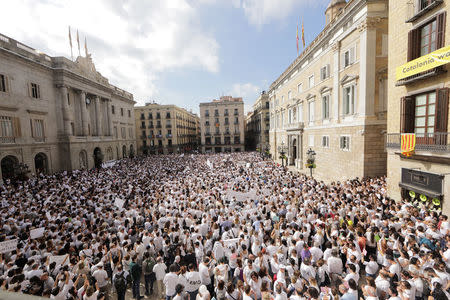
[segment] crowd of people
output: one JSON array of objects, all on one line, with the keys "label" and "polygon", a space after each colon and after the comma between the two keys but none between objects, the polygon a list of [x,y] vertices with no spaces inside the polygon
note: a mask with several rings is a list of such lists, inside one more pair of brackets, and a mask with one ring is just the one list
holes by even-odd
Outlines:
[{"label": "crowd of people", "polygon": [[327,184],[301,174],[293,173],[253,153],[199,155],[164,155],[122,160],[109,168],[69,172],[37,177],[15,185],[6,183],[0,187],[0,245],[15,241],[13,250],[3,246],[0,258],[0,285],[2,290],[24,293],[62,300],[125,299],[127,289],[131,289],[133,298],[140,299],[144,294],[152,299],[181,300],[246,300],[358,299],[383,300],[448,299],[450,284],[450,225],[447,217],[438,211],[419,207],[407,200],[396,202],[386,196],[386,183],[384,178],[355,179]]}]

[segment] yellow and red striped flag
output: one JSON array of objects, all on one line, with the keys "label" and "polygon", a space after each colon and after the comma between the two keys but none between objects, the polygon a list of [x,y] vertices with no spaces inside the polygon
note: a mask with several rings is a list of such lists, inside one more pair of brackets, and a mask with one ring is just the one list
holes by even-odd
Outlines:
[{"label": "yellow and red striped flag", "polygon": [[302,23],[302,37],[303,49],[305,46],[305,38],[304,31],[303,20]]},{"label": "yellow and red striped flag", "polygon": [[299,53],[299,39],[298,24],[297,27],[296,40],[297,52],[297,56]]},{"label": "yellow and red striped flag", "polygon": [[416,137],[415,133],[405,133],[401,134],[401,150],[403,155],[407,156],[411,156],[415,149],[416,139]]}]

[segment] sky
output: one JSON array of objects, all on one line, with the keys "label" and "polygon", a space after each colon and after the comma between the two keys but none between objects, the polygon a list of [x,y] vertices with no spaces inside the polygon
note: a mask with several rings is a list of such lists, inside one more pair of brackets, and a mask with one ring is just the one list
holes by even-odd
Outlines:
[{"label": "sky", "polygon": [[174,104],[197,113],[201,102],[208,102],[225,94],[243,98],[247,112],[262,91],[267,89],[297,56],[296,31],[299,24],[300,48],[301,53],[301,23],[304,23],[306,44],[310,43],[325,26],[324,12],[330,0],[75,0],[0,0],[3,12],[0,21],[0,33],[10,37],[52,56],[71,57],[67,27],[71,26],[74,58],[79,54],[75,35],[78,29],[82,56],[84,53],[84,40],[87,39],[87,46],[97,70],[113,84],[132,93],[138,106],[153,101],[162,104]]}]

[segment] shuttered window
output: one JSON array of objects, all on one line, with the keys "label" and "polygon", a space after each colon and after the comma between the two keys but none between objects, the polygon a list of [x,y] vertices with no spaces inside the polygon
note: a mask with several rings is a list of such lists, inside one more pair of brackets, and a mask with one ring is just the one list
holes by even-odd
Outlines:
[{"label": "shuttered window", "polygon": [[432,52],[445,46],[445,32],[446,12],[443,12],[435,17],[425,24],[421,26],[410,31],[408,35],[408,55],[407,59],[410,61],[427,54]]},{"label": "shuttered window", "polygon": [[448,119],[449,93],[448,88],[443,88],[435,91],[407,97],[403,97],[401,101],[401,133],[416,133],[418,137],[425,136],[432,137],[434,133],[439,133],[448,132]]}]

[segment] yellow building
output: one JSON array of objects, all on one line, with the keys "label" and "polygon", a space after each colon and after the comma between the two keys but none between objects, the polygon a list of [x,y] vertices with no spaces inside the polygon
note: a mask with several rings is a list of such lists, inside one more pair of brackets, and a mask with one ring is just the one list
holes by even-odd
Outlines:
[{"label": "yellow building", "polygon": [[[450,0],[390,0],[389,31],[389,67],[388,84],[389,88],[387,149],[388,153],[388,194],[395,199],[414,197],[417,201],[434,208],[442,209],[448,215],[450,211],[450,143],[448,129],[450,75],[445,61],[430,63],[430,58],[435,51],[450,53],[450,27],[446,15],[450,7]],[[402,154],[401,144],[402,134],[415,133],[415,151],[408,155]],[[433,206],[433,198],[436,203],[441,205]],[[407,135],[403,135],[406,141]]]},{"label": "yellow building", "polygon": [[342,180],[349,178],[386,175],[386,154],[384,150],[384,135],[386,130],[387,90],[388,22],[388,0],[352,0],[348,2],[344,0],[332,0],[326,10],[326,25],[324,29],[281,75],[272,84],[269,91],[270,109],[270,151],[274,158],[281,163],[280,158],[283,148],[286,148],[287,164],[302,172],[310,172],[306,167],[306,154],[309,149],[315,150],[316,156],[316,168],[313,175],[325,181]]},{"label": "yellow building", "polygon": [[161,154],[182,153],[196,149],[198,144],[199,120],[197,115],[182,108],[172,105],[162,105],[154,103],[148,103],[144,106],[135,107],[136,130],[138,153],[146,155],[151,154]]}]

